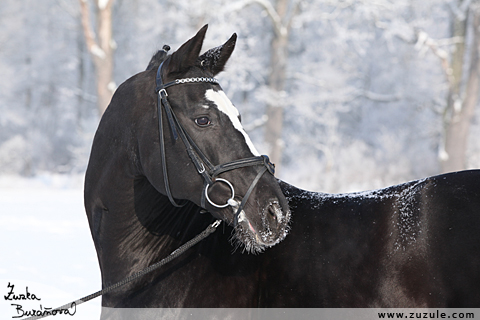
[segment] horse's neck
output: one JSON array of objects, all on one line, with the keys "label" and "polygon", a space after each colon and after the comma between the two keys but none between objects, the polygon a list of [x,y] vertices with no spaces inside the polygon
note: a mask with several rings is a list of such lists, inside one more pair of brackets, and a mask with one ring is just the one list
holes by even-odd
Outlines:
[{"label": "horse's neck", "polygon": [[[161,194],[150,184],[146,178],[135,179],[134,188],[134,197],[135,217],[142,227],[142,232],[152,237],[156,241],[163,242],[164,245],[167,242],[172,242],[174,246],[186,241],[204,228],[212,219],[209,215],[205,216],[200,214],[200,208],[191,202],[186,201],[184,206],[179,208],[173,206],[165,195]],[[159,244],[144,244],[154,249]],[[176,201],[182,203],[184,201]]]},{"label": "horse's neck", "polygon": [[144,177],[134,179],[131,183],[122,184],[131,186],[123,190],[117,190],[116,198],[117,204],[111,202],[108,214],[108,219],[102,218],[100,234],[103,239],[102,244],[108,243],[108,247],[103,247],[99,257],[101,261],[104,281],[107,285],[112,283],[141,270],[164,258],[181,245],[199,233],[211,222],[212,218],[209,214],[199,214],[200,208],[188,201],[183,208],[175,208],[170,202],[167,197],[159,193]]}]

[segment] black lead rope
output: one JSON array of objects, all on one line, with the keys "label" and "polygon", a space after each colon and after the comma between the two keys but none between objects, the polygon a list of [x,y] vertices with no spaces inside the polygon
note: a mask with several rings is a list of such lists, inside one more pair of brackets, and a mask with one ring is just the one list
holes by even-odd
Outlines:
[{"label": "black lead rope", "polygon": [[50,315],[60,314],[66,310],[73,308],[81,304],[89,301],[102,295],[125,285],[130,282],[135,280],[153,271],[170,262],[207,237],[214,232],[221,222],[221,220],[217,220],[211,224],[201,233],[178,248],[165,258],[154,264],[106,288],[74,301],[51,310],[44,310],[41,315],[37,315],[24,319],[27,320],[31,320],[44,318]]}]

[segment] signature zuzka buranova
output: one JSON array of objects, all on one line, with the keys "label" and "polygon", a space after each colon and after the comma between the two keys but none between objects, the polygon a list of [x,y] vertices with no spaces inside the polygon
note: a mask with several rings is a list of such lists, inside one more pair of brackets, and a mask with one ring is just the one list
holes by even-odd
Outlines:
[{"label": "signature zuzka buranova", "polygon": [[76,312],[76,303],[72,301],[70,308],[64,309],[56,309],[52,308],[44,307],[40,304],[39,309],[34,309],[24,310],[23,306],[18,302],[23,301],[41,301],[41,298],[34,294],[28,291],[28,287],[25,288],[25,293],[20,293],[18,294],[14,292],[15,285],[9,282],[7,286],[9,289],[8,293],[4,296],[4,300],[9,301],[14,301],[17,303],[11,303],[12,306],[15,307],[16,315],[11,318],[21,318],[29,316],[41,316],[56,315],[65,314],[73,316]]}]

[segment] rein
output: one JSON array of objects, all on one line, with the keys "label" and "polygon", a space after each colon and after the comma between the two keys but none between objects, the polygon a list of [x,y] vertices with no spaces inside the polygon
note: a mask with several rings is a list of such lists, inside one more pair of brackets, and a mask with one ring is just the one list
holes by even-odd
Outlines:
[{"label": "rein", "polygon": [[[156,91],[158,95],[157,107],[158,111],[160,150],[165,188],[168,197],[171,203],[176,207],[182,207],[182,204],[177,204],[171,193],[166,162],[165,143],[163,125],[162,106],[165,113],[175,142],[180,137],[186,147],[186,151],[194,165],[197,171],[204,178],[204,190],[201,195],[201,207],[205,209],[207,202],[213,206],[219,208],[223,208],[230,206],[237,209],[234,215],[234,228],[237,224],[239,215],[242,211],[255,186],[266,171],[273,175],[275,171],[275,167],[266,155],[245,158],[214,166],[190,137],[179,122],[168,101],[166,88],[176,85],[191,83],[206,83],[219,84],[217,79],[204,77],[177,79],[164,84],[162,79],[163,65],[163,61],[158,68],[156,76]],[[246,192],[240,204],[235,199],[235,190],[233,185],[228,180],[221,178],[216,178],[219,174],[236,169],[251,166],[262,166],[262,167]],[[209,188],[218,181],[227,184],[231,191],[231,196],[224,205],[215,203],[209,198],[208,193]],[[165,47],[163,51],[167,51]]]},{"label": "rein", "polygon": [[122,280],[99,291],[51,310],[45,311],[41,315],[25,318],[25,320],[29,320],[40,319],[52,315],[61,314],[60,312],[76,306],[89,301],[113,290],[114,290],[151,272],[170,262],[182,254],[190,248],[213,233],[220,224],[222,220],[217,220],[211,224],[201,233],[187,242],[160,261],[155,263],[148,267]]}]

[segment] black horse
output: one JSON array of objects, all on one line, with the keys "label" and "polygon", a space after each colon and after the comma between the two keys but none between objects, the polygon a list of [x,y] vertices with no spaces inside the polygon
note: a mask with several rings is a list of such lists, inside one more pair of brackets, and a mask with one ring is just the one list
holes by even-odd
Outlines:
[{"label": "black horse", "polygon": [[[153,57],[146,71],[131,78],[119,87],[101,122],[95,138],[85,182],[85,205],[102,273],[102,286],[108,286],[160,260],[200,232],[218,217],[226,222],[214,233],[171,263],[117,290],[103,296],[103,307],[128,308],[166,307],[170,308],[323,307],[480,307],[480,171],[468,171],[437,176],[371,192],[338,195],[308,192],[277,180],[265,171],[272,171],[267,159],[259,156],[242,128],[236,111],[211,77],[222,70],[234,47],[235,35],[224,44],[199,56],[200,48],[206,31],[206,27],[169,57],[164,49]],[[247,166],[224,172],[213,166],[212,182],[205,177],[200,164],[233,162],[236,168],[239,159],[246,159]],[[181,136],[184,129],[187,136],[175,142],[174,135]],[[177,85],[173,79],[191,79]],[[187,199],[180,208],[176,199]],[[162,138],[162,128],[170,128]],[[225,208],[216,208],[218,204],[226,204]],[[191,149],[196,157],[187,156]]]},{"label": "black horse", "polygon": [[[243,255],[240,249],[232,255],[231,242],[249,252],[257,253],[280,242],[287,235],[290,213],[286,199],[273,175],[274,169],[267,156],[260,156],[242,127],[238,112],[212,77],[222,71],[234,48],[236,40],[235,34],[223,45],[212,49],[199,56],[207,27],[206,26],[170,56],[166,50],[160,50],[153,58],[146,71],[132,77],[119,86],[102,118],[95,136],[85,179],[85,207],[101,270],[103,287],[108,286],[160,260],[201,231],[216,218],[232,225],[199,245],[173,263],[127,286],[122,290],[103,295],[102,306],[250,306],[258,282],[257,261],[254,256]],[[160,300],[151,293],[169,291],[170,296]],[[216,288],[202,289],[208,281],[215,279]],[[227,298],[226,291],[235,292],[231,298]]]}]

